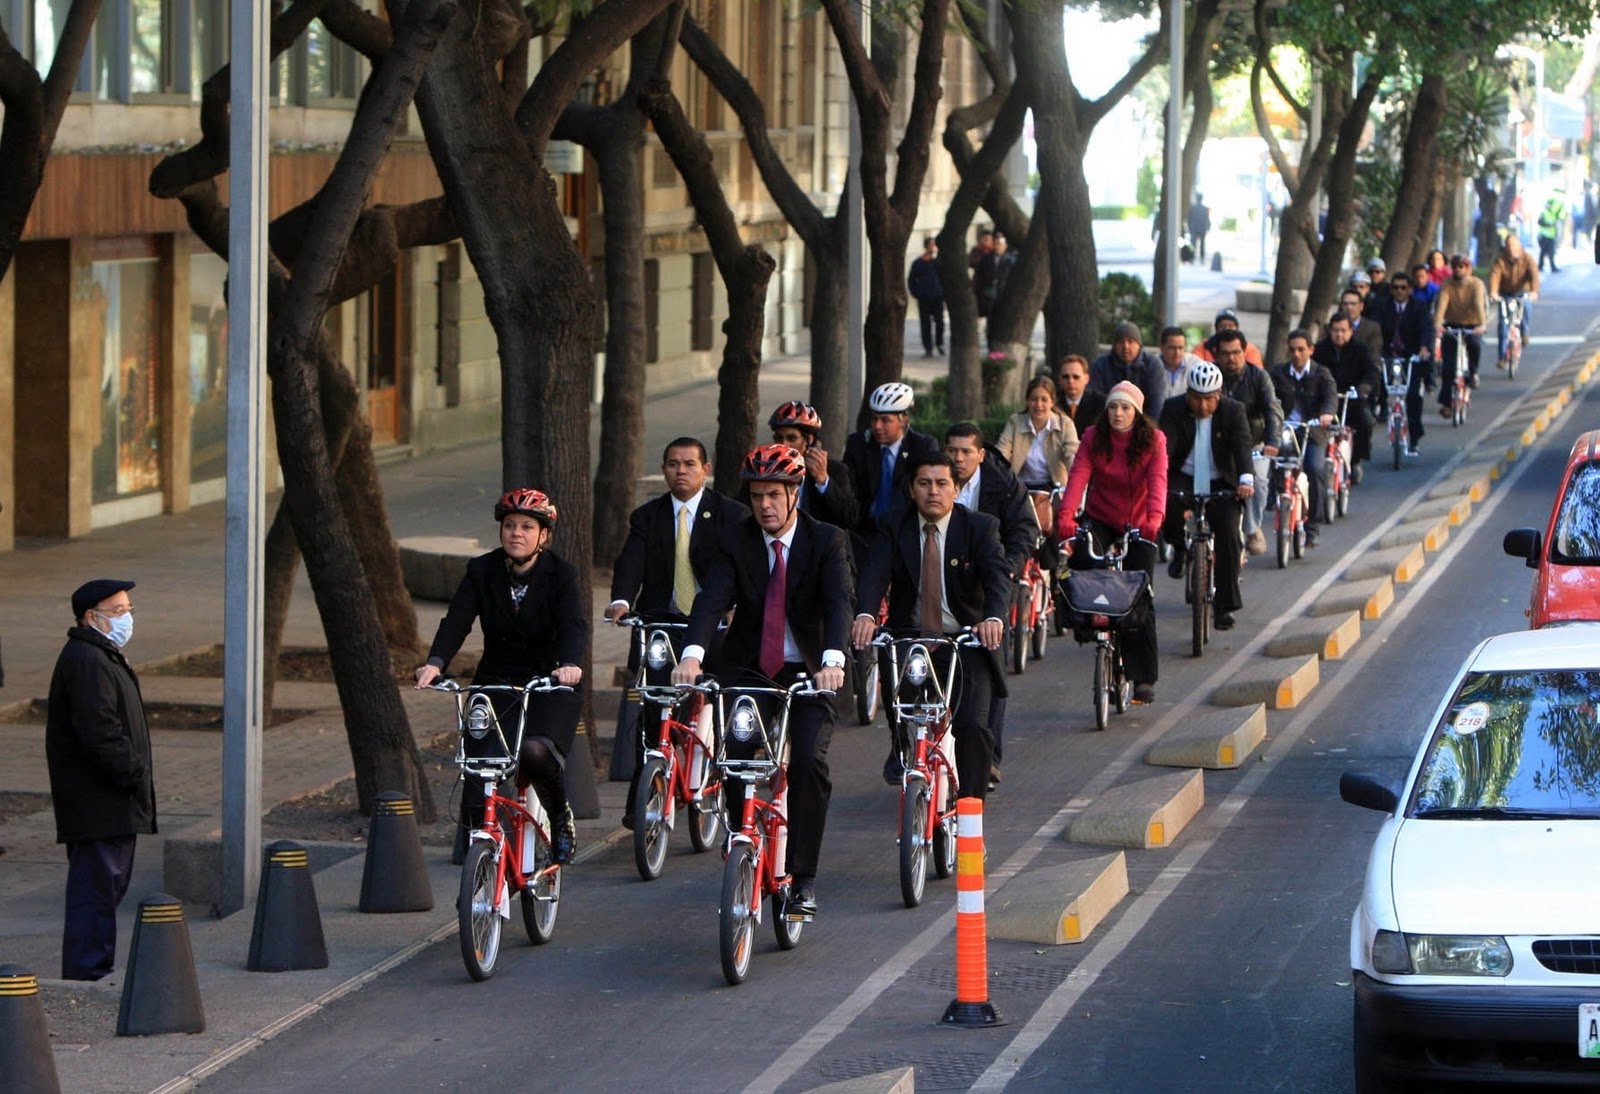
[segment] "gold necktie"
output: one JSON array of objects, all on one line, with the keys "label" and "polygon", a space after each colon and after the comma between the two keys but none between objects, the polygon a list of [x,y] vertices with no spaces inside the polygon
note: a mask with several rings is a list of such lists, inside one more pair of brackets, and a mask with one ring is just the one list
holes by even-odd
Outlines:
[{"label": "gold necktie", "polygon": [[691,535],[689,522],[690,512],[688,506],[682,506],[679,511],[675,540],[674,581],[674,604],[679,614],[690,615],[696,590],[695,581],[690,559],[690,543]]},{"label": "gold necktie", "polygon": [[935,523],[926,523],[922,563],[920,629],[925,636],[944,634],[942,603],[942,553],[939,549],[938,527]]}]

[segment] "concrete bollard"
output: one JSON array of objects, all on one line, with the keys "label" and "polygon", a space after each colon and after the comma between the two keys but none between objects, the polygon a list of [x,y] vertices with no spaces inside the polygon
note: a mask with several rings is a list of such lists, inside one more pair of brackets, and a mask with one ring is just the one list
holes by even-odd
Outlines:
[{"label": "concrete bollard", "polygon": [[133,934],[116,1029],[117,1036],[141,1036],[181,1032],[200,1033],[206,1026],[191,946],[181,903],[168,894],[156,893],[142,900]]},{"label": "concrete bollard", "polygon": [[327,968],[329,963],[307,852],[302,845],[282,839],[265,848],[265,861],[260,880],[247,966],[248,971],[269,972]]},{"label": "concrete bollard", "polygon": [[942,1016],[942,1024],[972,1028],[991,1027],[1005,1024],[1005,1020],[988,999],[988,987],[983,824],[983,800],[964,796],[957,804],[956,996]]},{"label": "concrete bollard", "polygon": [[362,879],[359,910],[364,913],[399,913],[431,910],[434,904],[432,890],[424,861],[412,801],[407,795],[387,791],[376,796]]},{"label": "concrete bollard", "polygon": [[0,1079],[9,1094],[59,1094],[60,1089],[36,976],[18,965],[0,965]]}]

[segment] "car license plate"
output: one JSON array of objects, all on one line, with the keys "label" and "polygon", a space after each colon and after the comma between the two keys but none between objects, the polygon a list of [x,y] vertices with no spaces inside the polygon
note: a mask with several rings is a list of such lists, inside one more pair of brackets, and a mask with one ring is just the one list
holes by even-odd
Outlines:
[{"label": "car license plate", "polygon": [[1592,1003],[1579,1004],[1578,1052],[1582,1058],[1600,1058],[1600,1004]]}]

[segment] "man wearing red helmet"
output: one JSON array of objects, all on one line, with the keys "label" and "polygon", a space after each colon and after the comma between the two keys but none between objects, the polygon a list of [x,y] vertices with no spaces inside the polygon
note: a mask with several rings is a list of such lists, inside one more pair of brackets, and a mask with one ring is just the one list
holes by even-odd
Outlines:
[{"label": "man wearing red helmet", "polygon": [[859,519],[859,507],[844,464],[831,458],[820,443],[821,419],[814,407],[799,401],[789,401],[775,410],[769,420],[774,443],[796,449],[804,461],[807,475],[798,493],[798,506],[821,521],[846,529],[853,527]]},{"label": "man wearing red helmet", "polygon": [[[426,662],[415,671],[416,688],[425,688],[442,674],[469,634],[476,619],[482,630],[484,647],[474,681],[520,684],[537,675],[552,675],[558,683],[576,688],[582,680],[581,663],[590,637],[576,569],[547,548],[558,514],[555,504],[541,491],[525,488],[508,491],[493,510],[500,525],[500,547],[472,560],[438,628]],[[574,692],[530,695],[519,773],[536,790],[552,821],[552,855],[557,863],[569,861],[575,849],[575,824],[562,781],[566,758],[573,745],[582,699]],[[468,779],[462,794],[462,824],[470,830],[482,824],[481,786]],[[504,719],[509,711],[497,702],[497,712]]]},{"label": "man wearing red helmet", "polygon": [[[717,620],[737,606],[714,666],[725,683],[735,682],[740,674],[756,672],[785,687],[808,673],[819,690],[835,691],[842,687],[852,599],[852,582],[846,533],[799,510],[797,494],[806,470],[800,454],[785,445],[765,445],[752,450],[742,463],[741,477],[748,485],[752,519],[724,529],[718,540],[719,553],[691,610],[686,644],[672,679],[682,684],[696,680]],[[789,719],[788,812],[789,831],[787,872],[791,877],[789,910],[808,916],[816,913],[815,877],[831,791],[827,754],[836,718],[831,698],[797,698]],[[731,787],[728,794],[729,816],[738,816],[743,805]]]}]

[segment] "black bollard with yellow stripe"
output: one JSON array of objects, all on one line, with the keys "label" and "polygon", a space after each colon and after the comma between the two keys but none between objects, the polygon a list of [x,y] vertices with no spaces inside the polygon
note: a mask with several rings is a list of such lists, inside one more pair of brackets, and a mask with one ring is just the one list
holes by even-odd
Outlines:
[{"label": "black bollard with yellow stripe", "polygon": [[60,1087],[52,1053],[45,1016],[39,996],[37,977],[18,965],[0,965],[0,1087],[10,1094],[59,1094]]},{"label": "black bollard with yellow stripe", "polygon": [[303,846],[288,840],[273,842],[265,849],[247,965],[248,970],[269,972],[327,968],[329,963],[307,852]]},{"label": "black bollard with yellow stripe", "polygon": [[116,1030],[118,1037],[204,1032],[205,1020],[192,950],[181,903],[174,897],[158,892],[142,900],[131,943]]},{"label": "black bollard with yellow stripe", "polygon": [[363,873],[358,911],[365,913],[389,913],[427,911],[433,908],[433,893],[424,861],[412,800],[403,793],[385,792],[376,796]]}]

